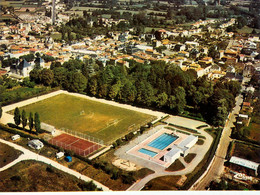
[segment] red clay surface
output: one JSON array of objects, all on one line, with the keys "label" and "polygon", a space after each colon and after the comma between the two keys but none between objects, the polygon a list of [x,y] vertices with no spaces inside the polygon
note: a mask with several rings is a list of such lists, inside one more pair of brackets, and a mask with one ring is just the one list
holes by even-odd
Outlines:
[{"label": "red clay surface", "polygon": [[76,137],[72,136],[68,134],[62,134],[56,137],[55,137],[48,142],[61,147],[65,149],[72,150],[78,154],[84,156],[89,154],[100,148],[101,146],[96,143],[92,142]]}]

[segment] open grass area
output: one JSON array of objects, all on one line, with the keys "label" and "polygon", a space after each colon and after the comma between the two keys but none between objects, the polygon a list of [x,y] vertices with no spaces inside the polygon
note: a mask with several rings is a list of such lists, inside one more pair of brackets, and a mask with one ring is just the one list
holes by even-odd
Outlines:
[{"label": "open grass area", "polygon": [[56,191],[81,191],[94,190],[97,188],[91,184],[82,181],[77,178],[43,163],[34,161],[22,161],[14,166],[2,172],[1,171],[0,190],[2,192],[33,192]]},{"label": "open grass area", "polygon": [[[242,28],[237,30],[238,33],[246,33],[247,34],[252,33],[253,30],[254,29],[247,26],[245,26]],[[255,29],[258,34],[260,31],[260,29]]]},{"label": "open grass area", "polygon": [[19,157],[19,156],[23,153],[5,144],[1,143],[0,144],[0,168],[6,165]]},{"label": "open grass area", "polygon": [[199,138],[196,144],[199,145],[203,145],[204,144],[204,140],[200,139]]},{"label": "open grass area", "polygon": [[178,190],[176,183],[178,182],[181,177],[182,176],[162,176],[164,177],[159,177],[152,180],[147,183],[143,189],[144,190],[174,190]]},{"label": "open grass area", "polygon": [[258,147],[245,143],[237,141],[236,141],[234,145],[234,147],[230,156],[234,156],[250,160],[255,162],[260,163],[260,155],[259,157],[260,151],[260,146]]},{"label": "open grass area", "polygon": [[59,129],[64,128],[88,134],[103,140],[106,142],[111,142],[123,136],[128,132],[134,129],[134,126],[137,126],[143,124],[152,120],[153,116],[137,112],[106,104],[101,103],[70,95],[62,94],[55,96],[36,103],[31,104],[19,109],[25,109],[27,113],[32,112],[39,112],[41,121],[54,126]]},{"label": "open grass area", "polygon": [[251,140],[253,140],[257,142],[260,142],[259,137],[260,139],[260,124],[255,123],[251,123],[250,126],[250,136],[248,138]]},{"label": "open grass area", "polygon": [[166,170],[167,171],[168,171],[172,172],[181,170],[185,168],[185,167],[178,158],[176,161],[175,159],[175,162],[170,165]]},{"label": "open grass area", "polygon": [[185,162],[190,163],[196,156],[196,154],[194,153],[190,153],[185,157],[184,158]]}]

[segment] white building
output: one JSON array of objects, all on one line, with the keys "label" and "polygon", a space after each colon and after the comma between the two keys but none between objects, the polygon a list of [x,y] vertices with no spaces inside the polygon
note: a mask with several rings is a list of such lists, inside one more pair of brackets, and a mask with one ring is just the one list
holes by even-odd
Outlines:
[{"label": "white building", "polygon": [[28,142],[28,146],[34,149],[40,150],[39,149],[43,148],[44,144],[39,140],[37,139],[33,139],[35,140],[31,140]]},{"label": "white building", "polygon": [[167,162],[173,162],[178,159],[181,155],[182,151],[181,149],[174,145],[170,151],[164,155],[164,161]]},{"label": "white building", "polygon": [[172,163],[181,156],[184,157],[189,153],[190,149],[191,148],[195,145],[198,140],[198,136],[190,135],[187,137],[181,142],[177,145],[174,145],[170,151],[164,155],[164,161],[166,162],[170,162]]},{"label": "white building", "polygon": [[255,162],[244,159],[234,156],[233,155],[229,161],[231,163],[235,164],[251,169],[255,170],[256,174],[258,169],[259,164]]}]

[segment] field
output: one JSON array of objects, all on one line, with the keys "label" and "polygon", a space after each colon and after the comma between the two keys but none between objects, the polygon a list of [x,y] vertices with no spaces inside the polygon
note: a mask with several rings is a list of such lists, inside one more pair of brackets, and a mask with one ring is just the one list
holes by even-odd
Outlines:
[{"label": "field", "polygon": [[0,168],[6,165],[19,157],[19,156],[23,153],[5,144],[0,143]]},{"label": "field", "polygon": [[164,177],[159,177],[152,180],[147,183],[143,189],[144,190],[174,190],[178,190],[176,182],[177,183],[181,177],[182,176],[162,176]]},{"label": "field", "polygon": [[236,141],[234,145],[234,147],[232,151],[230,156],[234,156],[250,160],[254,162],[260,163],[260,155],[259,157],[260,151],[260,147],[256,147],[252,145],[251,145]]},{"label": "field", "polygon": [[32,112],[39,112],[41,121],[54,126],[59,129],[63,128],[87,134],[103,140],[106,142],[111,142],[125,135],[125,134],[133,129],[132,127],[142,124],[152,119],[153,116],[125,109],[118,107],[105,104],[83,98],[73,96],[71,95],[62,94],[49,98],[39,102],[31,104],[19,109],[25,109],[27,113]]},{"label": "field", "polygon": [[89,190],[95,188],[92,184],[89,184],[80,180],[75,177],[54,168],[46,164],[33,161],[22,161],[14,166],[2,172],[1,171],[0,190],[2,192],[36,192],[59,191],[76,191]]}]

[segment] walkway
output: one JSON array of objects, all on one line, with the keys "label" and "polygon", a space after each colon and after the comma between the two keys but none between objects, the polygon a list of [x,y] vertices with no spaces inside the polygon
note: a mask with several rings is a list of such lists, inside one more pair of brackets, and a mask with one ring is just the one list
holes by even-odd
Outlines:
[{"label": "walkway", "polygon": [[62,165],[54,161],[43,156],[37,154],[23,147],[13,143],[0,139],[0,142],[8,145],[14,148],[23,152],[24,153],[17,158],[17,159],[12,162],[1,168],[0,167],[0,172],[5,170],[24,160],[34,160],[43,162],[69,174],[73,175],[78,178],[86,182],[93,181],[93,183],[97,185],[98,188],[102,188],[103,191],[110,191],[109,188],[98,182],[69,168]]}]

